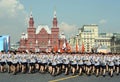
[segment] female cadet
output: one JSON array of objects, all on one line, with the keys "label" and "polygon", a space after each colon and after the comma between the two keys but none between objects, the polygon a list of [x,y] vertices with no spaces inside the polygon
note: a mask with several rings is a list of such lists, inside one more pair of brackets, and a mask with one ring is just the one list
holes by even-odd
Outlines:
[{"label": "female cadet", "polygon": [[25,52],[22,52],[21,59],[20,63],[21,61],[21,68],[22,68],[21,72],[24,73],[26,72],[27,66],[27,56]]},{"label": "female cadet", "polygon": [[73,56],[72,62],[71,63],[72,71],[72,75],[75,75],[77,67],[77,63],[76,56]]},{"label": "female cadet", "polygon": [[41,59],[41,55],[39,54],[37,54],[37,63],[39,67],[38,66],[38,70],[40,73],[41,65],[41,61],[42,63]]},{"label": "female cadet", "polygon": [[61,72],[62,64],[62,59],[60,55],[57,55],[56,61],[57,65],[57,74],[58,76]]},{"label": "female cadet", "polygon": [[84,72],[87,72],[87,65],[86,64],[88,60],[87,58],[87,54],[84,54],[83,61],[84,65],[83,68]]},{"label": "female cadet", "polygon": [[98,78],[99,72],[100,62],[100,58],[97,54],[95,57],[95,65],[96,75]]},{"label": "female cadet", "polygon": [[115,64],[115,70],[117,75],[119,75],[119,72],[120,68],[119,70],[120,60],[119,61],[120,58],[118,54],[115,56],[115,62],[114,60]]},{"label": "female cadet", "polygon": [[18,61],[16,53],[14,51],[14,54],[12,54],[12,69],[13,75],[16,75],[17,71],[17,65]]},{"label": "female cadet", "polygon": [[21,70],[21,63],[20,59],[21,57],[21,53],[20,52],[16,52],[17,60],[18,60],[17,65],[17,72],[20,72]]},{"label": "female cadet", "polygon": [[33,73],[35,69],[35,65],[36,61],[34,55],[32,53],[30,56],[29,69],[29,73]]},{"label": "female cadet", "polygon": [[108,57],[108,61],[109,73],[112,78],[113,75],[113,71],[114,63],[114,59],[113,55],[111,55]]},{"label": "female cadet", "polygon": [[55,76],[56,69],[57,61],[55,57],[52,59],[52,75]]},{"label": "female cadet", "polygon": [[78,66],[79,74],[77,75],[81,75],[82,73],[83,67],[82,69],[83,65],[83,56],[82,55],[78,56],[79,58],[78,62]]},{"label": "female cadet", "polygon": [[52,64],[53,54],[49,54],[48,57],[48,71],[51,75],[52,73]]},{"label": "female cadet", "polygon": [[87,67],[86,74],[89,75],[90,75],[91,65],[91,56],[89,55],[88,54],[86,63]]},{"label": "female cadet", "polygon": [[65,70],[65,75],[68,75],[69,73],[69,64],[70,62],[68,58],[64,56],[63,61],[62,60]]},{"label": "female cadet", "polygon": [[6,63],[4,62],[6,62],[6,58],[4,54],[5,54],[4,51],[1,53],[0,62],[1,65],[0,66],[1,72],[5,72],[5,67]]},{"label": "female cadet", "polygon": [[41,67],[40,71],[41,69],[41,73],[45,73],[47,62],[48,61],[46,55],[43,55],[41,61],[42,59]]},{"label": "female cadet", "polygon": [[9,74],[11,71],[11,66],[12,62],[10,61],[12,61],[11,56],[12,58],[11,52],[8,51],[7,56],[7,70]]},{"label": "female cadet", "polygon": [[93,75],[95,72],[95,54],[92,54],[91,63],[91,71]]},{"label": "female cadet", "polygon": [[105,55],[101,55],[100,62],[100,71],[104,78],[106,74],[105,75],[106,71],[106,64],[107,66],[106,56]]}]

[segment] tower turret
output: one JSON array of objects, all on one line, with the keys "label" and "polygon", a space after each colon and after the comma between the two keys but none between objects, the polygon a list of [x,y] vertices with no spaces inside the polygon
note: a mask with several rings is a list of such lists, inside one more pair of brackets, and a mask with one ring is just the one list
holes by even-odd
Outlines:
[{"label": "tower turret", "polygon": [[57,28],[57,20],[56,11],[54,11],[54,15],[53,22],[53,27],[56,28]]},{"label": "tower turret", "polygon": [[30,14],[29,25],[29,27],[32,28],[34,27],[34,20],[32,15],[32,11]]}]

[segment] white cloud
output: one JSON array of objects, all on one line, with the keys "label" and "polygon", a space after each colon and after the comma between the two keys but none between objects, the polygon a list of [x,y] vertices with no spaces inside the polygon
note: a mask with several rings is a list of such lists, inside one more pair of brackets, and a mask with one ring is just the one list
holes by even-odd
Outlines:
[{"label": "white cloud", "polygon": [[10,35],[11,37],[11,42],[12,42],[16,43],[14,42],[19,41],[20,37],[20,34],[24,31],[26,31],[25,21],[26,14],[24,9],[24,5],[19,2],[19,0],[0,0],[0,22],[1,20],[0,25],[0,29],[1,27],[0,31],[0,35]]},{"label": "white cloud", "polygon": [[67,37],[70,37],[72,35],[76,35],[78,31],[78,27],[75,25],[68,24],[64,22],[62,22],[59,26],[60,30],[60,34],[62,32],[64,32]]},{"label": "white cloud", "polygon": [[107,20],[103,19],[98,22],[101,24],[106,24],[107,22]]},{"label": "white cloud", "polygon": [[0,17],[3,17],[7,15],[10,17],[13,16],[17,16],[15,15],[19,13],[17,12],[24,10],[24,6],[21,4],[20,3],[18,0],[0,0]]}]

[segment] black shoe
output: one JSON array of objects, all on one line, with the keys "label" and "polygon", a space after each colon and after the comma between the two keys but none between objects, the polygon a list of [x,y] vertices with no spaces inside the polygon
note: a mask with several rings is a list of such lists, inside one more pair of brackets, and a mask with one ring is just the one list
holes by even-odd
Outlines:
[{"label": "black shoe", "polygon": [[105,77],[105,75],[102,76]]},{"label": "black shoe", "polygon": [[75,76],[75,73],[73,73],[72,76]]},{"label": "black shoe", "polygon": [[81,76],[83,74],[80,73],[77,75]]},{"label": "black shoe", "polygon": [[13,73],[13,75],[16,75],[16,73]]},{"label": "black shoe", "polygon": [[113,77],[113,75],[110,76]]},{"label": "black shoe", "polygon": [[98,77],[98,75],[95,76]]},{"label": "black shoe", "polygon": [[87,75],[90,76],[90,74]]},{"label": "black shoe", "polygon": [[120,73],[115,74],[118,76],[119,74]]}]

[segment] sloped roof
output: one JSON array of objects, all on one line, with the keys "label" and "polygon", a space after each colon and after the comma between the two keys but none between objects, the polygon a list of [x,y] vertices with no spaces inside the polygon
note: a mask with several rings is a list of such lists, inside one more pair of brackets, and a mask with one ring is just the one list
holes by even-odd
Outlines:
[{"label": "sloped roof", "polygon": [[41,30],[43,27],[47,32],[49,34],[51,34],[51,31],[47,25],[39,25],[37,29],[36,30],[36,34],[38,34]]}]

